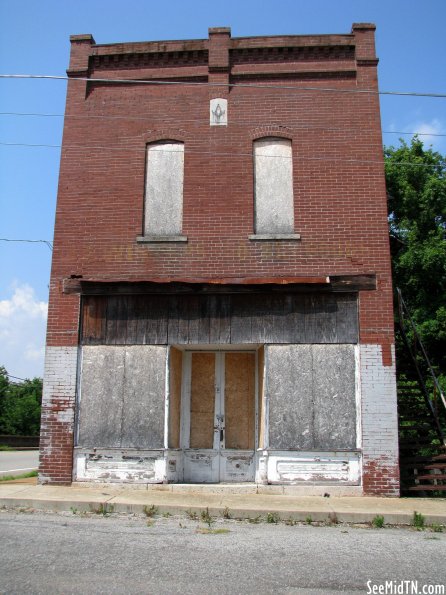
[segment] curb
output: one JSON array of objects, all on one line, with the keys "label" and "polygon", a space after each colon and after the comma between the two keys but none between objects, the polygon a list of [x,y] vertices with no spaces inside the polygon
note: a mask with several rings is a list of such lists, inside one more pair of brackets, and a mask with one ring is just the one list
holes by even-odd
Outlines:
[{"label": "curb", "polygon": [[[384,516],[384,525],[398,525],[409,526],[413,525],[413,513],[401,512],[386,512],[345,511],[333,509],[329,511],[285,510],[278,507],[272,507],[268,510],[251,507],[234,507],[229,510],[231,519],[240,520],[258,519],[266,523],[267,514],[274,514],[282,521],[307,522],[310,517],[313,522],[321,522],[334,525],[338,523],[359,524],[370,524],[376,516]],[[129,513],[144,515],[146,507],[151,504],[149,500],[146,504],[127,502],[121,502],[114,497],[105,498],[101,501],[81,500],[42,500],[30,498],[0,498],[0,507],[16,509],[20,508],[33,509],[39,511],[66,512],[71,511],[102,514],[113,513]],[[157,514],[169,513],[176,516],[185,516],[188,512],[195,513],[200,517],[202,511],[208,509],[210,516],[224,518],[224,512],[226,508],[223,501],[220,506],[207,506],[168,504],[156,504]],[[426,526],[434,524],[446,526],[446,513],[444,514],[423,514]]]}]

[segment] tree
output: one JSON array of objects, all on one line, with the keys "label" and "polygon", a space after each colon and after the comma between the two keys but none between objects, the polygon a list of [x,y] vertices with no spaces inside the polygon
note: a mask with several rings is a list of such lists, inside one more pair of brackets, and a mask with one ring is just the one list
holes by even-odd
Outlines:
[{"label": "tree", "polygon": [[[422,142],[415,136],[409,145],[402,141],[399,148],[389,147],[385,148],[386,176],[393,276],[394,286],[400,288],[430,358],[438,373],[446,379],[446,176],[446,162],[444,157],[431,149],[425,149]],[[400,349],[398,357],[405,359]]]},{"label": "tree", "polygon": [[14,383],[10,381],[6,369],[0,366],[0,434],[21,435],[38,435],[40,430],[40,417],[42,393],[42,379],[38,378],[28,379],[21,383]]}]

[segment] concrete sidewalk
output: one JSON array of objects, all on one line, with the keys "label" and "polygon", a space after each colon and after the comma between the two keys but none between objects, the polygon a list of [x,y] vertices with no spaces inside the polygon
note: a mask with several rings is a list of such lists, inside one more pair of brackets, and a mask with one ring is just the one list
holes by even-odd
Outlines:
[{"label": "concrete sidewalk", "polygon": [[38,510],[61,511],[75,510],[81,512],[123,512],[143,514],[145,507],[155,506],[159,513],[184,514],[188,511],[199,513],[208,507],[211,516],[222,516],[225,508],[232,518],[246,519],[253,518],[265,519],[268,513],[275,513],[283,520],[306,521],[309,517],[316,522],[330,522],[369,523],[378,515],[383,515],[385,524],[409,525],[413,523],[414,510],[425,516],[425,524],[437,524],[446,525],[446,499],[415,498],[335,497],[278,495],[273,493],[254,493],[243,486],[217,486],[168,485],[151,486],[147,489],[137,489],[120,486],[103,485],[86,487],[74,484],[68,487],[32,485],[28,483],[6,482],[0,484],[0,507],[31,508]]}]

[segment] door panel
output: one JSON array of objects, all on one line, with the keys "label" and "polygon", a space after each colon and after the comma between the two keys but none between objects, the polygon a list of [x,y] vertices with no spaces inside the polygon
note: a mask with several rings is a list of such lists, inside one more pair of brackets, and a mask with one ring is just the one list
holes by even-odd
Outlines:
[{"label": "door panel", "polygon": [[215,353],[192,353],[190,412],[190,448],[212,449],[214,445],[214,419],[215,397]]},{"label": "door panel", "polygon": [[224,354],[225,362],[225,449],[254,450],[255,424],[255,402],[254,398],[255,388],[255,353],[232,353]]}]

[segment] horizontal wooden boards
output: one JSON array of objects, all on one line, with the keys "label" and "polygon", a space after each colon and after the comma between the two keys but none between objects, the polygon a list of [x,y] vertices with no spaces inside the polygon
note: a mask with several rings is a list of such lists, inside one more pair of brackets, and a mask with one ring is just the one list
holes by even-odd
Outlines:
[{"label": "horizontal wooden boards", "polygon": [[351,292],[376,290],[376,275],[372,273],[360,275],[346,275],[307,277],[263,277],[223,278],[208,280],[204,278],[174,279],[168,279],[147,281],[99,280],[85,279],[78,276],[63,279],[63,293],[68,294],[95,295],[175,294],[204,294],[263,293],[267,292],[276,293]]},{"label": "horizontal wooden boards", "polygon": [[356,343],[358,339],[357,293],[328,294],[260,293],[262,294],[170,295],[151,294],[137,295],[82,296],[82,323],[81,342],[85,345],[191,344],[326,343]]}]

